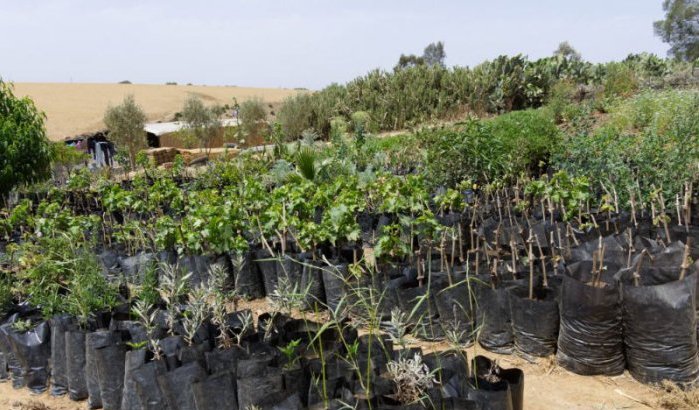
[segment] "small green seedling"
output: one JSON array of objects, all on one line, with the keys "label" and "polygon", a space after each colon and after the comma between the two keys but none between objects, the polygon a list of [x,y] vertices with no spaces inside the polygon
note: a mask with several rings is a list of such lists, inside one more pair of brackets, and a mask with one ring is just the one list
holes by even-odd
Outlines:
[{"label": "small green seedling", "polygon": [[300,358],[297,353],[297,349],[300,344],[301,339],[291,340],[285,347],[278,347],[279,349],[286,358],[287,362],[284,367],[288,369],[293,367],[297,363]]},{"label": "small green seedling", "polygon": [[20,333],[24,333],[32,329],[33,328],[33,324],[30,318],[25,320],[19,320],[15,321],[12,325],[13,330],[14,330]]}]

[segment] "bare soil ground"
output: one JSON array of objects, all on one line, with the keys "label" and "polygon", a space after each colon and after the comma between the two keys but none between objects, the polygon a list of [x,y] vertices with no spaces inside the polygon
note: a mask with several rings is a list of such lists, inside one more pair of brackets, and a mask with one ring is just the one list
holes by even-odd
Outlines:
[{"label": "bare soil ground", "polygon": [[[644,385],[634,380],[627,372],[618,377],[592,376],[580,376],[569,372],[557,366],[553,357],[540,359],[534,364],[514,355],[500,355],[488,352],[476,345],[466,349],[467,357],[471,358],[477,355],[483,355],[497,360],[503,368],[518,367],[525,372],[525,410],[623,410],[672,409],[676,410],[697,409],[689,401],[678,396],[676,391],[671,398],[659,389]],[[46,393],[39,395],[32,395],[27,389],[13,390],[10,382],[0,383],[0,410],[69,410],[84,409],[85,403],[70,402],[67,396],[56,398]],[[237,304],[239,309],[251,309],[255,317],[269,310],[269,306],[264,299]],[[450,348],[446,342],[431,343],[413,340],[409,345],[421,347],[425,353],[433,351],[442,351]],[[294,316],[320,321],[327,319],[327,314],[320,315],[295,313]],[[660,406],[662,401],[667,407]]]},{"label": "bare soil ground", "polygon": [[170,120],[175,113],[181,110],[184,100],[190,95],[198,96],[207,104],[232,104],[234,97],[240,102],[257,96],[267,103],[277,105],[287,97],[299,92],[292,89],[270,88],[254,88],[227,86],[149,85],[141,84],[60,83],[14,83],[14,89],[16,96],[28,96],[33,99],[38,108],[47,114],[46,126],[49,138],[55,141],[86,132],[97,131],[103,128],[102,119],[107,106],[119,104],[126,95],[133,94],[137,103],[145,110],[149,121],[161,121]]}]

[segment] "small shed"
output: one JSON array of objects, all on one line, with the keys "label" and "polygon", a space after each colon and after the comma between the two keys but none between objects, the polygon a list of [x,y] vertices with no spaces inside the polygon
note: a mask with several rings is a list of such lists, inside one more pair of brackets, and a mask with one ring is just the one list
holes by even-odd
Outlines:
[{"label": "small shed", "polygon": [[[147,137],[147,143],[150,148],[170,147],[181,148],[186,148],[187,143],[181,139],[181,134],[187,127],[185,123],[181,121],[165,122],[147,123],[144,127]],[[213,139],[210,148],[218,148],[224,146],[224,129],[228,127],[233,127],[238,125],[237,119],[233,118],[221,120],[222,129],[218,136]]]}]

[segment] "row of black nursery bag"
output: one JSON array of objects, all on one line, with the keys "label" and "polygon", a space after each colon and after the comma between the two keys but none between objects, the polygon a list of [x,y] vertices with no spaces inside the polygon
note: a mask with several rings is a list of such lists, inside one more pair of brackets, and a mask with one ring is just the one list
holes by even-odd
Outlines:
[{"label": "row of black nursery bag", "polygon": [[[395,350],[390,338],[362,336],[353,327],[344,327],[342,337],[349,343],[357,345],[357,361],[362,369],[369,369],[373,377],[369,391],[358,378],[358,372],[346,359],[348,353],[334,330],[318,336],[326,354],[324,361],[311,354],[310,344],[323,326],[317,323],[295,319],[279,314],[260,317],[258,329],[247,332],[241,345],[224,348],[214,347],[215,329],[208,325],[203,327],[191,345],[187,345],[180,335],[164,336],[160,344],[162,355],[158,359],[145,348],[136,346],[146,338],[143,329],[138,323],[104,316],[87,325],[79,325],[73,318],[61,316],[42,322],[25,332],[14,330],[12,323],[33,316],[34,312],[25,309],[7,318],[1,327],[0,358],[9,361],[0,367],[5,371],[9,367],[11,375],[0,373],[1,379],[11,377],[15,388],[27,387],[37,394],[45,391],[50,383],[53,395],[67,394],[73,400],[86,400],[89,409],[125,410],[129,409],[164,410],[264,409],[345,408],[347,404],[360,408],[395,409],[422,409],[523,410],[524,373],[518,369],[503,369],[486,357],[478,356],[469,362],[463,352],[429,353],[420,359],[431,370],[435,370],[433,387],[427,390],[420,403],[399,403],[395,399],[396,385],[386,377],[386,365],[391,360],[415,358],[423,352],[418,348]],[[299,362],[289,362],[278,348],[292,340],[301,340]],[[231,314],[231,322],[238,320],[239,312]],[[271,335],[267,341],[262,340],[264,335]]]},{"label": "row of black nursery bag", "polygon": [[635,250],[625,245],[621,237],[609,236],[602,241],[606,253],[603,263],[593,261],[594,249],[599,249],[600,241],[594,240],[581,245],[571,256],[561,274],[548,276],[548,287],[542,286],[540,275],[534,285],[534,298],[529,298],[526,280],[508,280],[479,286],[476,294],[479,323],[478,341],[487,350],[506,354],[515,351],[526,356],[547,356],[555,353],[559,365],[575,373],[585,375],[619,375],[627,368],[632,376],[643,383],[657,383],[667,380],[683,384],[695,384],[699,375],[697,280],[699,261],[687,267],[686,260],[697,260],[697,249],[688,249],[681,241],[666,245],[647,240],[636,241]]},{"label": "row of black nursery bag", "polygon": [[[656,383],[666,379],[683,383],[693,383],[698,374],[696,302],[696,264],[687,268],[683,280],[679,278],[684,260],[684,244],[677,242],[667,245],[636,235],[631,243],[625,234],[590,240],[575,247],[556,264],[549,262],[545,284],[541,264],[536,265],[533,299],[529,297],[527,269],[513,273],[505,271],[494,277],[491,273],[467,274],[463,268],[460,272],[442,272],[439,260],[434,265],[428,280],[418,281],[416,268],[407,267],[353,284],[357,289],[373,287],[381,298],[375,301],[383,317],[389,319],[392,308],[399,307],[406,314],[410,313],[413,333],[428,340],[443,339],[447,331],[460,336],[460,342],[467,344],[475,338],[486,350],[506,354],[514,352],[530,356],[545,356],[556,354],[559,364],[576,373],[586,375],[604,374],[615,375],[628,368],[633,376],[644,383]],[[310,308],[317,301],[335,310],[343,299],[346,305],[352,305],[352,290],[347,288],[347,264],[327,266],[302,254],[288,255],[276,260],[266,251],[245,255],[245,268],[235,277],[236,287],[241,294],[257,297],[273,294],[280,277],[285,276],[300,289],[309,289],[305,304]],[[523,243],[514,228],[496,236],[502,244]],[[603,244],[604,256],[597,271],[593,258]],[[207,263],[183,261],[194,270],[205,271]],[[541,237],[546,237],[556,225],[539,224]],[[489,271],[488,267],[482,262],[480,272]],[[699,259],[694,247],[690,258]],[[219,258],[208,263],[222,263]]]}]

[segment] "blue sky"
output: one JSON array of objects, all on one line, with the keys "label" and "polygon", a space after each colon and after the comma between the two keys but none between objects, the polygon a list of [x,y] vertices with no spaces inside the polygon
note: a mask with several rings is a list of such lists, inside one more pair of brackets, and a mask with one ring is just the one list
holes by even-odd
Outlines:
[{"label": "blue sky", "polygon": [[345,82],[374,68],[391,69],[401,53],[421,53],[424,46],[433,41],[444,40],[448,65],[471,66],[501,54],[522,53],[534,58],[550,55],[560,41],[567,40],[587,59],[598,62],[624,58],[628,53],[647,51],[664,56],[668,47],[653,35],[652,22],[662,18],[661,0],[518,0],[419,1],[415,0],[296,0],[292,1],[232,0],[224,1],[134,0],[0,0],[0,76],[10,81],[93,82],[115,82],[126,79],[137,83],[191,82],[196,84],[320,88],[333,82]]}]

